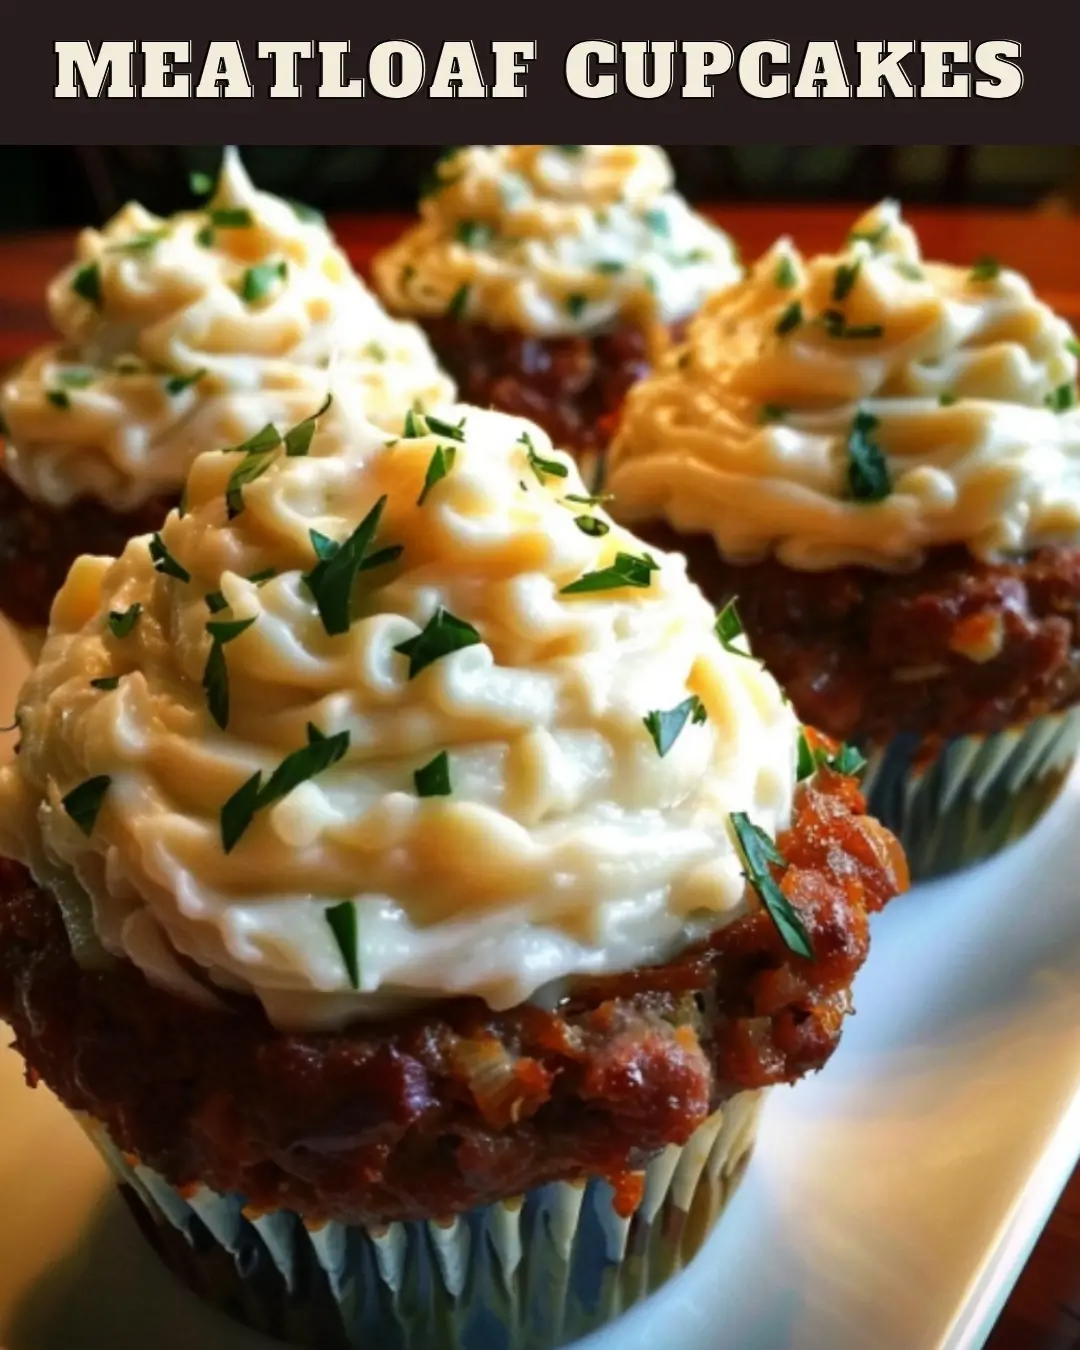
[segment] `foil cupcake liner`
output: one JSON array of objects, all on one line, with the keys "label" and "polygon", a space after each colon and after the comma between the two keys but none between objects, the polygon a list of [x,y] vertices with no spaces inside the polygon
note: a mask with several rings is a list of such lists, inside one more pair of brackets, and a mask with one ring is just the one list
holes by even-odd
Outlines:
[{"label": "foil cupcake liner", "polygon": [[741,1178],[754,1144],[764,1092],[741,1092],[699,1128],[684,1147],[668,1147],[643,1169],[641,1202],[629,1217],[617,1213],[614,1192],[608,1182],[557,1183],[445,1220],[399,1223],[380,1228],[330,1223],[312,1227],[291,1211],[252,1215],[239,1195],[222,1195],[204,1187],[178,1189],[116,1147],[97,1121],[80,1122],[110,1168],[146,1237],[165,1263],[194,1292],[239,1322],[290,1344],[320,1350],[555,1350],[608,1322],[679,1272],[697,1253]]},{"label": "foil cupcake liner", "polygon": [[913,880],[926,881],[946,875],[985,860],[1028,832],[1054,802],[1080,747],[1080,708],[1075,708],[996,733],[952,738],[929,756],[918,735],[900,734],[881,746],[862,745],[868,761],[862,783],[869,811],[898,836],[905,849]]}]

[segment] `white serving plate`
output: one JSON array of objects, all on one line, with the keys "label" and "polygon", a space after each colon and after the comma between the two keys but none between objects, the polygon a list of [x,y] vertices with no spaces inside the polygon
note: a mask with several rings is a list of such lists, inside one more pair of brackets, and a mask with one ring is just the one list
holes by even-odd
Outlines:
[{"label": "white serving plate", "polygon": [[[874,951],[857,988],[859,1010],[827,1071],[817,1079],[774,1094],[752,1166],[724,1221],[692,1268],[640,1308],[580,1346],[586,1350],[848,1350],[974,1350],[983,1343],[1080,1151],[1080,781],[1075,775],[1061,802],[1032,835],[992,864],[899,901],[877,924]],[[0,1350],[267,1350],[276,1344],[240,1330],[198,1305],[156,1263],[109,1184],[99,1159],[53,1097],[21,1086],[18,1056],[0,1048]],[[0,633],[0,722],[6,722],[23,666],[6,634]]]}]

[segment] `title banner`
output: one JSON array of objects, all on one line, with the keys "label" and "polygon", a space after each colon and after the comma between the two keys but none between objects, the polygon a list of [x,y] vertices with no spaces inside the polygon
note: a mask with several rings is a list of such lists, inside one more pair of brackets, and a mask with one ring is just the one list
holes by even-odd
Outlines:
[{"label": "title banner", "polygon": [[[700,15],[686,25],[693,37],[594,36],[615,26],[590,9],[591,36],[552,32],[549,14],[531,26],[527,10],[514,15],[514,31],[481,38],[479,10],[447,9],[443,36],[431,36],[421,15],[412,34],[408,9],[393,36],[372,32],[370,24],[304,13],[304,22],[326,37],[200,37],[181,34],[196,13],[177,9],[170,19],[172,38],[145,35],[146,28],[160,25],[160,12],[132,5],[127,36],[114,6],[106,33],[78,36],[101,17],[93,10],[69,22],[54,10],[28,15],[0,52],[0,106],[10,131],[26,141],[75,140],[128,142],[258,140],[291,143],[553,140],[560,134],[691,143],[795,139],[805,142],[1024,142],[1076,135],[1060,111],[1072,56],[1049,22],[1033,37],[997,25],[989,8],[958,21],[953,5],[947,23],[929,21],[922,39],[874,30],[886,12],[863,8],[856,38],[784,35],[779,11],[769,10],[766,33],[749,31],[744,13],[735,32],[721,9],[705,34]],[[507,11],[503,8],[491,27],[506,27]],[[665,5],[663,22],[678,22]],[[205,13],[199,26],[213,32]]]}]

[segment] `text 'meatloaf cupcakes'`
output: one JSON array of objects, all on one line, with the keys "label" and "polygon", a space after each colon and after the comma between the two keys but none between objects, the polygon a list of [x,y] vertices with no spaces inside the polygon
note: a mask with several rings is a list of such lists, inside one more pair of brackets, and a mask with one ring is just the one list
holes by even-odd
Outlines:
[{"label": "text 'meatloaf cupcakes'", "polygon": [[585,456],[586,471],[607,440],[613,418],[628,387],[647,369],[674,330],[696,311],[707,294],[738,279],[740,271],[730,238],[690,208],[674,189],[672,167],[660,147],[645,145],[494,145],[462,147],[439,161],[433,183],[420,204],[421,221],[374,261],[377,288],[392,312],[414,317],[424,326],[439,357],[470,402],[534,418],[561,445]]},{"label": "text 'meatloaf cupcakes'", "polygon": [[296,423],[319,406],[326,392],[328,363],[335,362],[337,381],[353,380],[378,421],[419,399],[429,405],[453,397],[453,385],[438,369],[425,339],[416,326],[390,319],[355,274],[317,213],[254,189],[234,151],[228,150],[216,188],[203,208],[160,219],[132,202],[100,230],[86,229],[79,237],[74,261],[50,283],[47,303],[60,340],[32,354],[0,390],[0,403],[7,434],[0,469],[0,610],[23,630],[43,630],[51,601],[76,555],[119,552],[128,538],[158,526],[178,497],[188,469],[198,452],[241,442],[269,422]]},{"label": "text 'meatloaf cupcakes'", "polygon": [[80,558],[57,598],[44,651],[19,701],[20,754],[0,775],[0,937],[0,1006],[29,1068],[75,1110],[141,1208],[159,1250],[197,1289],[258,1325],[306,1345],[475,1345],[499,1323],[514,1344],[539,1348],[572,1339],[655,1286],[694,1252],[748,1156],[763,1091],[822,1067],[836,1045],[868,943],[868,917],[907,883],[894,839],[868,816],[844,755],[804,737],[774,681],[717,620],[676,553],[648,552],[587,496],[574,465],[530,422],[462,406],[445,418],[410,413],[396,441],[362,419],[343,392],[314,428],[258,451],[204,454],[159,534],[130,541],[119,559]]},{"label": "text 'meatloaf cupcakes'", "polygon": [[963,268],[922,261],[914,234],[890,203],[864,216],[839,254],[804,260],[783,240],[756,265],[744,282],[709,303],[660,371],[633,391],[608,465],[615,512],[661,544],[686,548],[692,574],[718,604],[735,595],[750,640],[807,721],[835,736],[858,739],[871,758],[866,783],[872,809],[903,836],[915,874],[927,876],[987,855],[1023,829],[1052,801],[1076,747],[1080,594],[1080,413],[1076,408],[1077,342],[1068,324],[1036,298],[1026,280],[989,257]]}]

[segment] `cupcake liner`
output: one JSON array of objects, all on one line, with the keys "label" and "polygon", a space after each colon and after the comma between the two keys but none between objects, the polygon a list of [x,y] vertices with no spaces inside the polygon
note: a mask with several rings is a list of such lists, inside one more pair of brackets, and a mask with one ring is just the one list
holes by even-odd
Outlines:
[{"label": "cupcake liner", "polygon": [[868,760],[862,784],[870,812],[897,835],[905,849],[913,879],[924,881],[949,874],[988,858],[1027,832],[1054,802],[1080,746],[1080,708],[1074,708],[992,734],[955,737],[929,757],[918,734],[900,734],[883,745],[861,747]]},{"label": "cupcake liner", "polygon": [[165,1263],[196,1293],[241,1323],[292,1344],[320,1350],[551,1350],[585,1335],[632,1306],[678,1272],[696,1254],[738,1183],[753,1148],[764,1091],[740,1092],[698,1129],[684,1147],[669,1146],[642,1170],[642,1198],[631,1217],[619,1216],[612,1187],[599,1177],[578,1183],[557,1183],[447,1219],[398,1223],[379,1228],[331,1223],[308,1227],[297,1214],[285,1211],[256,1215],[246,1209],[242,1198],[198,1187],[179,1190],[115,1146],[101,1125],[84,1117],[80,1122],[108,1165],[146,1236]]}]

